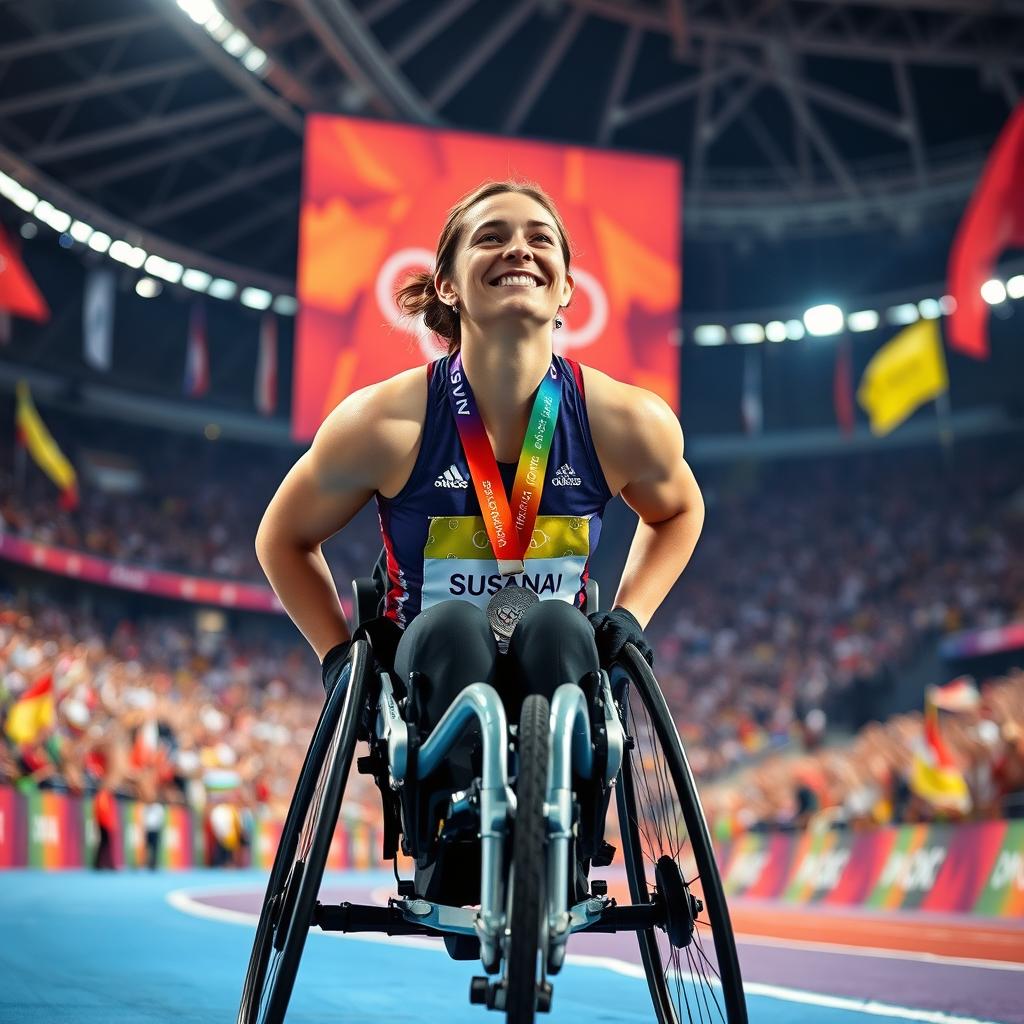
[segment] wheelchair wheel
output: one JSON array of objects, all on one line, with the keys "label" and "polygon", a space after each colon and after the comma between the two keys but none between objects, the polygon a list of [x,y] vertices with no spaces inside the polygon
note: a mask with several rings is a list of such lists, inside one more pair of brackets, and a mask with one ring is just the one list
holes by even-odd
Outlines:
[{"label": "wheelchair wheel", "polygon": [[533,1024],[538,996],[538,984],[543,980],[540,970],[545,952],[541,931],[546,931],[546,825],[544,812],[550,739],[550,704],[544,696],[530,695],[523,702],[519,727],[519,764],[509,896],[510,933],[507,960],[506,1014],[508,1024]]},{"label": "wheelchair wheel", "polygon": [[735,940],[706,822],[679,736],[662,693],[648,665],[631,644],[622,658],[631,680],[617,697],[624,726],[632,742],[624,759],[617,798],[624,857],[633,903],[659,902],[666,918],[664,926],[638,932],[643,963],[659,1024],[706,1021],[746,1024],[747,1015]]},{"label": "wheelchair wheel", "polygon": [[280,839],[256,933],[236,1024],[282,1024],[313,914],[351,763],[365,701],[369,653],[366,643],[357,640],[337,686],[326,701],[305,758]]}]

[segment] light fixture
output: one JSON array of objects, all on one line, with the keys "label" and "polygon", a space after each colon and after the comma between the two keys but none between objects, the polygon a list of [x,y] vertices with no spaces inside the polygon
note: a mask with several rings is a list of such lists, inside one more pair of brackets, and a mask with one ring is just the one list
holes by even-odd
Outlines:
[{"label": "light fixture", "polygon": [[983,284],[980,289],[982,298],[990,305],[996,305],[1005,301],[1007,297],[1007,291],[1005,286],[1001,280],[997,279],[990,279]]},{"label": "light fixture", "polygon": [[1010,298],[1017,299],[1024,298],[1024,274],[1012,276],[1006,283],[1006,291]]},{"label": "light fixture", "polygon": [[769,321],[765,326],[765,337],[770,342],[778,343],[786,340],[788,336],[785,323],[777,320]]},{"label": "light fixture", "polygon": [[272,294],[266,290],[250,286],[242,289],[240,296],[240,300],[242,304],[250,308],[261,310],[267,309],[270,305],[272,300]]},{"label": "light fixture", "polygon": [[193,268],[186,268],[183,272],[181,280],[181,284],[185,287],[195,291],[205,292],[212,280],[212,275],[204,271]]},{"label": "light fixture", "polygon": [[791,319],[785,322],[786,333],[789,340],[800,340],[805,337],[806,331],[803,321],[798,319]]},{"label": "light fixture", "polygon": [[278,295],[274,300],[272,308],[274,312],[286,316],[293,316],[297,313],[298,303],[294,296],[288,295]]},{"label": "light fixture", "polygon": [[694,342],[699,345],[708,346],[723,345],[726,341],[726,331],[724,326],[716,324],[709,324],[696,327],[693,334]]},{"label": "light fixture", "polygon": [[913,323],[920,319],[920,313],[916,303],[908,302],[889,307],[886,311],[886,319],[888,323],[899,326],[905,326]]},{"label": "light fixture", "polygon": [[207,291],[209,295],[215,298],[226,300],[232,299],[235,295],[237,291],[237,284],[229,279],[219,278],[215,278],[209,285]]},{"label": "light fixture", "polygon": [[814,336],[827,336],[839,333],[844,329],[844,316],[842,310],[834,304],[822,304],[810,308],[804,313],[803,321],[808,333]]},{"label": "light fixture", "polygon": [[733,326],[731,330],[732,336],[735,342],[739,344],[753,344],[762,343],[765,338],[765,331],[763,326],[758,323],[741,323]]},{"label": "light fixture", "polygon": [[162,292],[162,285],[156,279],[149,277],[142,277],[136,282],[135,291],[139,296],[147,299],[156,297]]},{"label": "light fixture", "polygon": [[918,309],[923,319],[938,319],[942,314],[942,312],[940,300],[933,298],[927,298],[918,302]]},{"label": "light fixture", "polygon": [[110,247],[112,241],[111,236],[101,231],[93,231],[88,240],[88,246],[95,251],[101,253],[105,253]]},{"label": "light fixture", "polygon": [[863,310],[852,312],[846,317],[848,329],[852,332],[861,332],[870,331],[876,329],[879,323],[879,315],[877,311],[873,310]]}]

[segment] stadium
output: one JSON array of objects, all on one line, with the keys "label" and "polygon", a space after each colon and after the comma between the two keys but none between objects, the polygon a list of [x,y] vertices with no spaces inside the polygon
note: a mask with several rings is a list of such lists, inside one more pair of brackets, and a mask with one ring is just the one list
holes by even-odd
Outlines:
[{"label": "stadium", "polygon": [[1024,1024],[1024,5],[1015,0],[0,0],[0,458],[0,1020],[20,1024],[200,1021],[511,1021]]}]

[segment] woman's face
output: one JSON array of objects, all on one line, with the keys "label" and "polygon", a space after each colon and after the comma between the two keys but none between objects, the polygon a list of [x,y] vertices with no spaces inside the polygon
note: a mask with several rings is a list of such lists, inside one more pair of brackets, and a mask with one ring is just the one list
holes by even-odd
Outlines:
[{"label": "woman's face", "polygon": [[567,271],[556,225],[547,210],[531,197],[518,193],[501,193],[479,202],[469,209],[464,219],[452,279],[436,276],[435,283],[442,300],[450,303],[457,300],[461,316],[481,325],[512,319],[525,320],[539,325],[553,321],[560,307],[567,305],[572,295],[573,281]]}]

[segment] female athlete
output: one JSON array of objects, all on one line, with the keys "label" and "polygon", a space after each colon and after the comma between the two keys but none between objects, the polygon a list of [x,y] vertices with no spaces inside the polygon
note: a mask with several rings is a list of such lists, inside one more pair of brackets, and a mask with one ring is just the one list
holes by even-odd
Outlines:
[{"label": "female athlete", "polygon": [[[560,683],[577,681],[609,664],[630,640],[651,660],[643,629],[687,564],[700,533],[704,512],[700,491],[683,456],[683,440],[677,417],[659,397],[553,354],[553,332],[573,293],[569,238],[552,200],[535,185],[508,181],[483,184],[453,206],[439,238],[435,271],[414,277],[397,295],[399,304],[449,343],[449,356],[357,391],[339,404],[286,477],[265,512],[256,540],[258,559],[282,604],[321,659],[325,687],[330,691],[341,673],[352,636],[320,545],[375,498],[386,555],[386,591],[381,614],[397,640],[393,669],[406,685],[415,672],[416,698],[427,726],[435,724],[460,689],[474,681],[492,682],[510,704],[510,718],[528,691],[550,695]],[[617,493],[640,516],[611,612],[582,614],[591,555],[598,543],[604,506]]]}]

